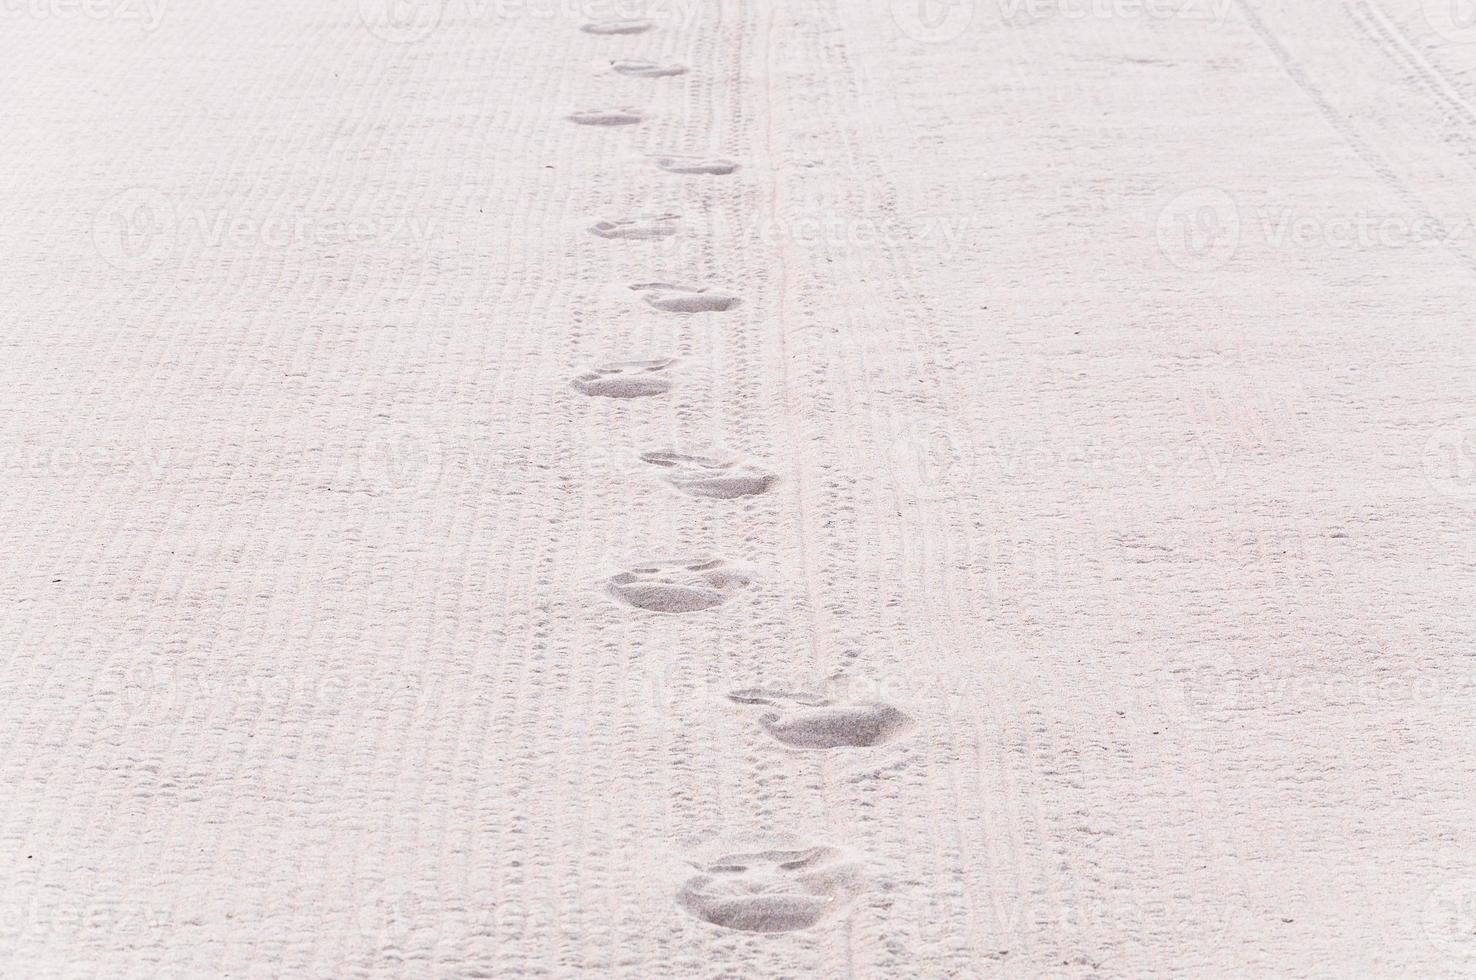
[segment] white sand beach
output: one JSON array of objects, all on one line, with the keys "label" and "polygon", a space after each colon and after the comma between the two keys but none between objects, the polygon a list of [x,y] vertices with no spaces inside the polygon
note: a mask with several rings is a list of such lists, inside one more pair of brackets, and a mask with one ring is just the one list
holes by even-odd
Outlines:
[{"label": "white sand beach", "polygon": [[1453,0],[0,0],[0,976],[20,978],[367,977],[734,978],[1474,977],[1476,966],[1476,12]]}]

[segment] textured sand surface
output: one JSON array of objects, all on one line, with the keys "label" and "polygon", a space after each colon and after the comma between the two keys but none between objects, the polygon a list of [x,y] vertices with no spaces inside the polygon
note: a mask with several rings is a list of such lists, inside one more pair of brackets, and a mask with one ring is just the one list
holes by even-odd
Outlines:
[{"label": "textured sand surface", "polygon": [[1446,0],[685,0],[494,3],[489,0],[14,0],[0,19],[0,975],[7,977],[1476,977],[1476,17]]}]

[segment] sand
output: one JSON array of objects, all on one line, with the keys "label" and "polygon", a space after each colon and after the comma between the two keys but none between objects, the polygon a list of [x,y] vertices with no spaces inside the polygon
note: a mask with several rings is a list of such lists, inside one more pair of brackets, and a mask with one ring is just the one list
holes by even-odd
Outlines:
[{"label": "sand", "polygon": [[1476,547],[1476,227],[1476,29],[1443,0],[708,0],[199,2],[23,0],[0,7],[0,509],[0,975],[8,977],[1476,977]]}]

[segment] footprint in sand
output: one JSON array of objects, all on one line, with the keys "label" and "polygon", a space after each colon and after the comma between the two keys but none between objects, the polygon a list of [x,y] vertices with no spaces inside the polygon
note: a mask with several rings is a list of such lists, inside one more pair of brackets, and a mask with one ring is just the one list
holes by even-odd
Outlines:
[{"label": "footprint in sand", "polygon": [[763,493],[771,487],[776,478],[773,474],[748,463],[673,452],[648,452],[641,455],[642,460],[665,470],[664,478],[672,485],[695,497],[729,499]]},{"label": "footprint in sand", "polygon": [[586,33],[603,36],[629,35],[642,33],[650,29],[653,25],[650,20],[638,18],[617,18],[592,21],[582,25],[581,30]]},{"label": "footprint in sand", "polygon": [[639,60],[621,60],[610,63],[612,70],[622,75],[643,78],[653,78],[677,76],[687,73],[688,69],[684,65],[673,63],[662,63]]},{"label": "footprint in sand", "polygon": [[748,584],[749,578],[731,567],[723,559],[701,559],[697,560],[668,560],[647,563],[613,576],[608,581],[608,588],[615,597],[632,606],[653,611],[669,613],[692,612],[720,606],[737,590]]},{"label": "footprint in sand", "polygon": [[724,312],[739,304],[738,297],[713,289],[664,283],[632,284],[631,289],[643,294],[644,301],[653,308],[667,312],[682,313]]},{"label": "footprint in sand", "polygon": [[738,703],[782,707],[786,710],[765,713],[759,720],[765,731],[782,744],[800,749],[825,749],[841,747],[872,747],[886,744],[898,738],[913,726],[912,719],[899,709],[880,702],[839,703],[818,695],[757,689],[730,692],[729,698]]},{"label": "footprint in sand", "polygon": [[593,126],[619,126],[640,123],[643,117],[639,110],[619,107],[617,108],[595,108],[578,110],[569,114],[566,118],[570,121],[580,125]]},{"label": "footprint in sand", "polygon": [[656,215],[597,222],[589,228],[590,232],[599,237],[610,239],[641,240],[650,240],[668,237],[677,233],[679,217],[674,215]]},{"label": "footprint in sand", "polygon": [[731,854],[707,866],[698,866],[699,873],[686,881],[676,896],[679,904],[698,919],[726,928],[759,933],[779,933],[809,928],[843,911],[866,887],[860,864],[847,860],[841,851],[828,845],[798,850],[776,850]]},{"label": "footprint in sand", "polygon": [[615,398],[637,398],[664,394],[672,390],[673,382],[664,374],[675,361],[668,359],[636,361],[614,362],[599,365],[575,377],[571,382],[572,388],[586,395]]},{"label": "footprint in sand", "polygon": [[738,163],[722,158],[712,158],[693,156],[664,156],[655,158],[656,166],[669,173],[685,175],[729,175],[738,169]]}]

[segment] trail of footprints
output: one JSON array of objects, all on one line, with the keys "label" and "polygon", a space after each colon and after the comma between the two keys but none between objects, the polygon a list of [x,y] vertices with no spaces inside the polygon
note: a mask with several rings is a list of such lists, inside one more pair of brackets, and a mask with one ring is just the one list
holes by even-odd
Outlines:
[{"label": "trail of footprints", "polygon": [[685,66],[673,63],[663,63],[640,60],[618,60],[611,63],[611,69],[619,74],[631,77],[652,78],[668,77],[685,74],[688,70]]},{"label": "trail of footprints", "polygon": [[646,215],[620,219],[598,221],[588,228],[592,234],[607,239],[648,240],[669,237],[677,233],[679,217],[675,215],[664,214],[660,215]]},{"label": "trail of footprints", "polygon": [[[867,886],[861,864],[831,846],[730,854],[697,868],[676,894],[678,904],[696,918],[724,928],[755,933],[782,933],[808,928],[841,914]],[[755,724],[780,746],[799,751],[876,748],[901,738],[913,728],[913,720],[894,706],[875,700],[856,701],[809,693],[755,688],[730,692],[731,702],[757,709]],[[609,576],[604,587],[614,599],[632,608],[662,614],[691,614],[723,607],[752,583],[749,572],[720,557],[649,561]],[[691,497],[710,500],[734,500],[764,494],[776,484],[778,476],[751,461],[656,450],[640,453],[640,460],[670,486]],[[668,395],[678,384],[675,358],[607,362],[593,366],[572,378],[571,388],[588,397],[628,400]],[[641,301],[658,312],[687,316],[728,312],[741,304],[738,296],[707,286],[655,282],[630,285]],[[665,213],[601,219],[587,228],[595,237],[615,241],[650,241],[680,234],[680,216]],[[727,176],[737,171],[738,163],[721,157],[663,155],[650,158],[655,167],[669,174],[696,177]],[[581,127],[637,126],[645,117],[640,109],[622,105],[579,109],[565,117]],[[638,79],[674,78],[689,72],[685,65],[637,59],[610,60],[612,73]],[[616,37],[644,34],[654,26],[648,19],[628,18],[587,22],[580,30],[593,36]]]},{"label": "trail of footprints", "polygon": [[630,606],[653,611],[669,613],[693,612],[722,605],[738,590],[749,584],[750,578],[718,557],[653,561],[616,574],[607,581],[613,595]]},{"label": "trail of footprints", "polygon": [[859,864],[846,860],[842,852],[832,847],[822,846],[801,850],[774,850],[726,855],[709,865],[698,867],[698,873],[684,882],[677,901],[696,917],[726,928],[761,933],[786,932],[810,927],[841,912],[864,889],[865,881]]},{"label": "trail of footprints", "polygon": [[663,156],[655,158],[655,163],[658,168],[673,174],[719,176],[732,174],[738,167],[737,163],[723,158],[709,158],[694,156]]},{"label": "trail of footprints", "polygon": [[567,118],[577,124],[589,126],[614,126],[633,125],[641,122],[643,117],[639,110],[628,108],[610,108],[590,108],[573,111]]},{"label": "trail of footprints", "polygon": [[642,33],[651,29],[652,25],[651,21],[639,18],[618,18],[593,21],[583,25],[581,29],[588,34],[609,36],[614,35],[630,35]]},{"label": "trail of footprints", "polygon": [[729,693],[729,699],[742,704],[780,707],[785,710],[767,712],[760,717],[760,724],[771,737],[787,746],[806,749],[824,749],[842,747],[872,747],[886,744],[906,733],[912,726],[912,719],[899,709],[878,701],[840,702],[816,695],[759,689],[747,689]]},{"label": "trail of footprints", "polygon": [[648,452],[641,455],[642,461],[664,469],[664,479],[673,486],[692,496],[717,499],[729,499],[765,493],[776,480],[775,475],[753,464],[738,460],[725,460],[697,455],[690,455],[673,452]]},{"label": "trail of footprints", "polygon": [[673,384],[667,370],[676,362],[672,359],[613,362],[598,365],[576,376],[570,383],[575,390],[592,397],[625,398],[649,397],[664,394],[672,390]]},{"label": "trail of footprints", "polygon": [[684,313],[726,312],[739,304],[738,297],[710,288],[662,283],[634,284],[630,288],[640,294],[648,305],[663,312]]}]

